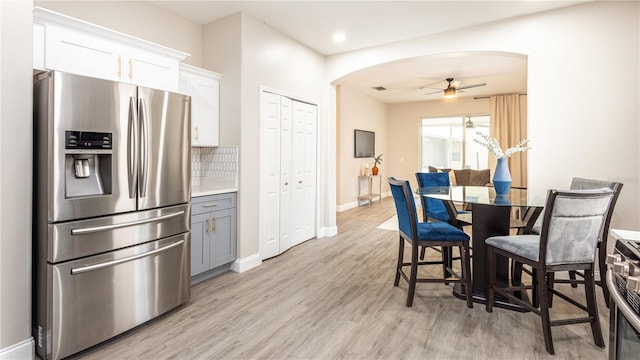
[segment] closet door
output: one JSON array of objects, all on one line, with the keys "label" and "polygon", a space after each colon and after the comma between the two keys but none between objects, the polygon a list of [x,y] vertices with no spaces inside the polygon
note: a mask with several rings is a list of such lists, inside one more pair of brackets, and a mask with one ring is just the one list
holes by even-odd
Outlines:
[{"label": "closet door", "polygon": [[281,97],[280,102],[280,182],[281,189],[280,192],[280,254],[295,245],[295,236],[293,236],[293,219],[295,219],[295,205],[293,202],[293,194],[296,190],[295,183],[295,174],[292,174],[292,158],[296,158],[292,153],[292,137],[293,125],[292,121],[293,111],[292,107],[293,101],[286,97]]},{"label": "closet door", "polygon": [[280,173],[280,96],[272,93],[262,92],[261,97],[261,124],[260,189],[260,211],[259,215],[260,251],[263,260],[280,254],[280,194],[281,190]]},{"label": "closet door", "polygon": [[261,128],[260,161],[261,166],[260,201],[260,253],[263,260],[277,255],[300,243],[315,237],[316,210],[317,128],[317,106],[301,102],[279,95],[263,91],[261,97]]},{"label": "closet door", "polygon": [[317,198],[317,106],[312,104],[300,103],[301,112],[300,113],[303,118],[303,127],[304,125],[303,135],[304,139],[302,144],[304,149],[303,152],[305,158],[303,167],[302,192],[304,206],[301,236],[303,242],[316,236],[316,220]]},{"label": "closet door", "polygon": [[294,187],[292,195],[293,217],[292,229],[293,233],[293,246],[305,241],[315,236],[316,194],[316,139],[317,107],[313,105],[293,100],[292,168],[293,182]]}]

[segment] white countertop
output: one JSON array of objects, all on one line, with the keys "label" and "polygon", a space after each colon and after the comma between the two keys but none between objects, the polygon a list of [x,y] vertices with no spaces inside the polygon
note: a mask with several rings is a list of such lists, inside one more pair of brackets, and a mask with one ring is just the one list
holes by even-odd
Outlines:
[{"label": "white countertop", "polygon": [[623,239],[627,240],[640,241],[640,231],[635,231],[616,229],[610,229],[610,234],[616,238],[617,239]]},{"label": "white countertop", "polygon": [[237,185],[235,180],[223,179],[199,178],[193,178],[192,181],[192,197],[197,197],[202,196],[219,194],[233,192],[237,192]]}]

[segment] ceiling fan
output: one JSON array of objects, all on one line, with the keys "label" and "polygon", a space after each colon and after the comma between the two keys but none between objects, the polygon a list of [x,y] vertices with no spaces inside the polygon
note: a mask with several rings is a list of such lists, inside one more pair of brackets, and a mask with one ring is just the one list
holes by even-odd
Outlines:
[{"label": "ceiling fan", "polygon": [[437,89],[438,91],[431,92],[424,95],[434,94],[443,91],[444,93],[444,98],[450,99],[455,97],[458,90],[468,89],[476,87],[485,86],[487,83],[472,84],[474,85],[459,86],[462,81],[454,81],[454,78],[447,78],[448,85],[446,89],[426,87],[428,86],[419,87],[422,89]]}]

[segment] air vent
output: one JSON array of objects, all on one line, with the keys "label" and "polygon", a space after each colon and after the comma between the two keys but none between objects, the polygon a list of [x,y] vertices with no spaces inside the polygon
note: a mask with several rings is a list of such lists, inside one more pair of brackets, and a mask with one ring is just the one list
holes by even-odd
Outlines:
[{"label": "air vent", "polygon": [[381,91],[388,90],[384,87],[382,86],[378,86],[376,87],[372,87],[372,89],[379,91]]}]

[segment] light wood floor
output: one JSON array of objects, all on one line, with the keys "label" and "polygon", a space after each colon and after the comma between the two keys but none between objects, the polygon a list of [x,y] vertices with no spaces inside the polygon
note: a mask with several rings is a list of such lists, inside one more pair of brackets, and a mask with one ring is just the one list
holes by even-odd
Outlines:
[{"label": "light wood floor", "polygon": [[[584,324],[552,328],[556,357],[547,354],[541,332],[540,318],[533,314],[519,313],[497,308],[490,315],[480,303],[468,310],[464,302],[452,296],[451,287],[441,284],[418,284],[413,308],[405,307],[407,285],[403,281],[399,287],[393,287],[394,270],[397,254],[397,232],[375,228],[396,213],[390,197],[370,208],[363,207],[339,213],[337,218],[339,234],[334,237],[311,240],[265,262],[259,267],[241,274],[230,272],[193,287],[191,303],[78,356],[84,359],[405,359],[606,359],[609,352],[594,345],[589,326]],[[604,305],[602,291],[597,289],[602,330],[608,341],[608,311]],[[560,318],[570,313],[561,300],[556,299],[551,318]]]}]

